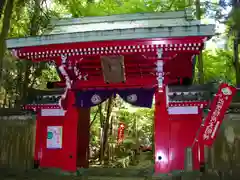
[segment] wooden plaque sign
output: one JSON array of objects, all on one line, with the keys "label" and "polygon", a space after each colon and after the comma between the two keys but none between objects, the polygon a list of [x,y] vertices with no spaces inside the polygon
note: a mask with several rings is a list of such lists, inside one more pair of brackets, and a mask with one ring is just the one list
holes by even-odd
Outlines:
[{"label": "wooden plaque sign", "polygon": [[126,79],[125,78],[124,60],[124,56],[102,56],[101,59],[102,73],[103,71],[104,81],[107,83],[118,83],[125,82]]}]

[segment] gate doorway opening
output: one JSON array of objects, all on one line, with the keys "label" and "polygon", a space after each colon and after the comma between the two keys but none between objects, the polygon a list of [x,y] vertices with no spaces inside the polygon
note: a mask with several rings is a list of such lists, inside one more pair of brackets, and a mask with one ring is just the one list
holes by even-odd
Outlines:
[{"label": "gate doorway opening", "polygon": [[89,156],[90,167],[109,167],[118,168],[137,167],[141,168],[144,164],[151,167],[154,165],[153,159],[154,137],[153,139],[154,108],[141,108],[135,107],[126,103],[118,96],[112,100],[108,100],[100,106],[100,105],[91,109],[90,137]]}]

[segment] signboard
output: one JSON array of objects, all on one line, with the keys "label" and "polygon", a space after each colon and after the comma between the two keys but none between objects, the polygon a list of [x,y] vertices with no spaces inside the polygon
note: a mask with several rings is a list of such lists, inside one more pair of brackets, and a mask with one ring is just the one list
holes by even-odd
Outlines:
[{"label": "signboard", "polygon": [[202,143],[208,146],[212,146],[216,138],[216,135],[221,125],[224,118],[224,116],[232,100],[232,98],[236,92],[236,88],[232,87],[227,84],[223,83],[224,84],[221,84],[218,91],[211,104],[210,111],[207,116],[201,128],[198,136],[198,140]]},{"label": "signboard", "polygon": [[199,110],[197,106],[184,106],[182,107],[169,107],[168,110],[169,115],[177,115],[182,114],[180,115],[187,114],[185,115],[194,114],[199,114]]},{"label": "signboard", "polygon": [[62,126],[48,126],[47,129],[47,149],[61,149],[62,147]]},{"label": "signboard", "polygon": [[41,116],[65,116],[65,111],[62,109],[41,109]]}]

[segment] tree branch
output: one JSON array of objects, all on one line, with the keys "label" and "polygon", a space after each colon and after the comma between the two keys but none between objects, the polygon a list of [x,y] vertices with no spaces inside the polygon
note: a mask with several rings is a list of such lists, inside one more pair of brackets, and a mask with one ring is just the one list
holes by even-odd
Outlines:
[{"label": "tree branch", "polygon": [[171,4],[169,5],[168,10],[171,10],[172,7],[175,2],[175,0],[172,0]]},{"label": "tree branch", "polygon": [[93,119],[90,124],[90,129],[91,127],[95,121],[98,113],[100,113],[101,108],[100,107],[99,105],[98,108],[95,114]]}]

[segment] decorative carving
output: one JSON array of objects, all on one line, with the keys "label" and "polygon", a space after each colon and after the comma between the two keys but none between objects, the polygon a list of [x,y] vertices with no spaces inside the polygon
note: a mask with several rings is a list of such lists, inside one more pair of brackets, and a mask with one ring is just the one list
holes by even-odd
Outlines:
[{"label": "decorative carving", "polygon": [[98,104],[102,101],[100,96],[96,94],[92,96],[91,101],[93,104]]},{"label": "decorative carving", "polygon": [[82,74],[79,69],[75,66],[74,65],[74,70],[73,68],[74,74],[77,80],[82,80],[87,81],[88,79],[88,74],[82,75]]},{"label": "decorative carving", "polygon": [[61,54],[61,61],[62,59],[61,63],[63,64],[66,64],[67,60],[67,55]]},{"label": "decorative carving", "polygon": [[211,84],[207,84],[205,85],[200,85],[182,86],[169,86],[169,92],[168,94],[170,102],[195,102],[193,101],[198,102],[209,101],[209,99],[211,99],[213,92],[214,91],[212,86]]},{"label": "decorative carving", "polygon": [[11,52],[12,56],[15,56],[13,57],[19,58],[18,55],[18,54],[17,50],[13,49]]},{"label": "decorative carving", "polygon": [[71,81],[69,76],[66,70],[66,68],[67,56],[65,55],[61,55],[61,57],[62,63],[60,67],[59,65],[59,70],[64,77],[65,79],[66,87],[64,92],[61,97],[59,101],[59,105],[62,109],[63,108],[62,103],[66,98],[69,90],[71,89],[72,81]]},{"label": "decorative carving", "polygon": [[232,92],[230,88],[227,87],[222,89],[222,93],[225,95],[232,95]]},{"label": "decorative carving", "polygon": [[175,102],[190,101],[188,102],[195,101],[206,101],[210,99],[211,98],[211,94],[208,92],[170,92],[172,93],[168,93],[168,95],[170,102]]},{"label": "decorative carving", "polygon": [[[163,78],[164,80],[163,73],[163,68],[164,62],[162,60],[158,60],[156,63],[156,77],[158,84],[158,90],[161,91],[162,91],[163,85]],[[160,49],[157,49],[157,55],[159,59],[162,58],[163,52],[162,48],[158,48]]]},{"label": "decorative carving", "polygon": [[87,74],[83,76],[83,80],[86,81],[88,80],[88,74]]},{"label": "decorative carving", "polygon": [[138,98],[136,94],[132,94],[128,96],[127,97],[127,101],[132,103],[136,102]]}]

